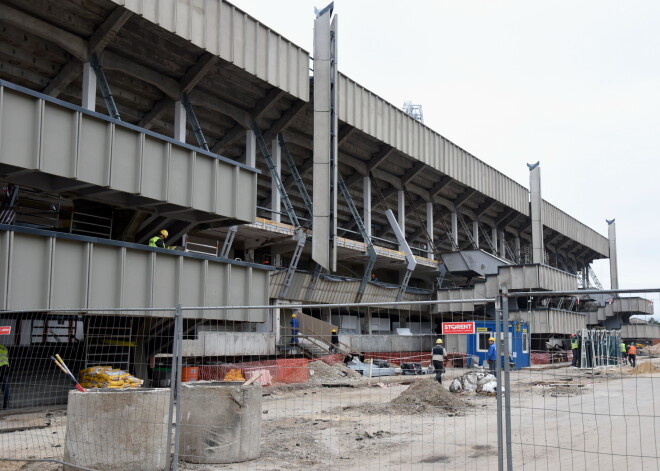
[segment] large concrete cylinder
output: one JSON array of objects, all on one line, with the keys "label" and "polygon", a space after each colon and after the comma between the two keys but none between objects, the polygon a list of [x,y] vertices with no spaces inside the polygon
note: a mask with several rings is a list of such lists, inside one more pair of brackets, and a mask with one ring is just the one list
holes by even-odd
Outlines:
[{"label": "large concrete cylinder", "polygon": [[[121,390],[104,389],[102,390],[90,390],[84,393],[73,390],[68,395],[67,422],[64,456],[64,461],[79,466],[107,471],[160,471],[166,466],[168,450],[168,411],[170,400],[169,389],[143,389]],[[66,470],[78,468],[64,466]]]},{"label": "large concrete cylinder", "polygon": [[242,383],[223,382],[181,384],[181,435],[179,451],[181,459],[188,462],[209,464],[242,462],[260,457],[262,387],[257,383],[244,387]]}]

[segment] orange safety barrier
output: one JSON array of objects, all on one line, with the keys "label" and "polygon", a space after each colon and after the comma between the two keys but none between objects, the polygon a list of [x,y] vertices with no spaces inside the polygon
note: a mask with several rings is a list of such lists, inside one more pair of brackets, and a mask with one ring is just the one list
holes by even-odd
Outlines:
[{"label": "orange safety barrier", "polygon": [[181,382],[185,382],[198,381],[199,377],[199,368],[197,367],[184,367],[182,368],[181,377]]},{"label": "orange safety barrier", "polygon": [[232,369],[240,369],[245,375],[245,370],[257,368],[269,371],[273,384],[282,383],[302,383],[307,382],[309,378],[307,364],[308,366],[308,359],[280,359],[278,360],[268,360],[219,365],[204,365],[199,368],[199,379],[207,381],[222,381],[227,372]]}]

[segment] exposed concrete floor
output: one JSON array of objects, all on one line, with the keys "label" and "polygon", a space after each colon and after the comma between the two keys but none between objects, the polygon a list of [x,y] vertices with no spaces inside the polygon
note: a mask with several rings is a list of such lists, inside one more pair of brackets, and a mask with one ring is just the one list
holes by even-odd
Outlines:
[{"label": "exposed concrete floor", "polygon": [[[438,414],[400,415],[388,403],[409,387],[397,383],[401,380],[432,381],[430,377],[405,377],[397,380],[377,381],[385,384],[350,388],[273,388],[263,401],[262,454],[258,460],[228,465],[198,465],[182,463],[179,469],[188,470],[368,470],[497,469],[497,436],[496,397],[461,393],[470,405],[462,412],[452,414],[442,411]],[[550,369],[535,368],[511,373],[511,403],[513,468],[539,470],[660,470],[660,452],[657,442],[660,436],[660,374],[628,375],[628,368],[596,372],[561,367]],[[59,455],[64,437],[64,418],[57,417],[48,427],[0,434],[0,456],[41,457]],[[42,463],[42,467],[0,461],[0,471],[43,469],[60,469],[57,465]],[[365,404],[380,405],[383,414],[366,414],[359,406]],[[32,413],[24,419],[35,426],[42,426],[43,420]],[[447,372],[445,386],[452,377],[467,370],[458,369]],[[12,417],[0,418],[1,424]]]}]

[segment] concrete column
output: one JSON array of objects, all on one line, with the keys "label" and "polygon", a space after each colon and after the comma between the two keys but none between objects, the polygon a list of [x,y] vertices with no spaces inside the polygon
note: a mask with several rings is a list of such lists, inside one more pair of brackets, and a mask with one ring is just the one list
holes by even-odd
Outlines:
[{"label": "concrete column", "polygon": [[256,167],[256,136],[253,130],[247,130],[246,133],[246,165],[253,167]]},{"label": "concrete column", "polygon": [[544,264],[544,258],[543,224],[542,215],[541,177],[539,162],[533,165],[527,164],[530,171],[530,208],[532,223],[532,262],[535,264]]},{"label": "concrete column", "polygon": [[[434,238],[434,224],[433,203],[428,201],[426,204],[426,230],[432,242]],[[427,254],[427,258],[434,260],[434,254],[431,247],[431,244],[429,244],[429,250]]]},{"label": "concrete column", "polygon": [[520,236],[519,238],[518,236],[514,238],[514,253],[518,258],[519,260],[521,257],[521,245]]},{"label": "concrete column", "polygon": [[82,107],[91,111],[95,111],[96,99],[96,76],[93,68],[89,62],[83,64],[82,94]]},{"label": "concrete column", "polygon": [[371,310],[368,310],[366,316],[367,328],[366,330],[369,336],[370,335],[372,334],[372,326],[371,324],[372,314]]},{"label": "concrete column", "polygon": [[478,220],[474,220],[473,223],[472,236],[474,240],[476,245],[479,247],[480,240],[479,239],[479,224]]},{"label": "concrete column", "polygon": [[[405,237],[405,216],[406,218],[405,209],[405,192],[401,190],[397,192],[398,201],[397,202],[398,204],[397,221],[404,237]],[[401,251],[403,251],[403,248],[400,244],[399,249]]]},{"label": "concrete column", "polygon": [[277,301],[275,301],[275,305],[272,309],[272,324],[273,332],[275,335],[275,344],[279,346],[281,335],[281,321],[280,319],[281,315],[281,311],[279,307],[277,307]]},{"label": "concrete column", "polygon": [[186,139],[186,112],[184,107],[181,101],[175,101],[174,105],[175,109],[174,124],[174,139],[185,143]]},{"label": "concrete column", "polygon": [[[281,199],[279,191],[277,191],[277,187],[276,180],[271,177],[271,218],[273,221],[280,222],[281,218],[280,212],[281,208]],[[272,140],[272,146],[271,150],[272,158],[278,176],[281,182],[281,149],[277,138]]]},{"label": "concrete column", "polygon": [[499,253],[500,257],[505,258],[506,258],[506,245],[505,232],[501,230],[499,240]]},{"label": "concrete column", "polygon": [[366,229],[368,235],[371,236],[372,234],[371,211],[371,181],[368,176],[363,178],[363,206],[364,210],[363,215],[363,222]]},{"label": "concrete column", "polygon": [[617,254],[616,245],[616,234],[615,219],[607,220],[608,226],[609,255],[610,267],[610,285],[611,289],[619,289],[618,278]]},{"label": "concrete column", "polygon": [[494,248],[494,255],[498,255],[498,232],[496,228],[492,228],[491,230],[491,234],[492,244]]},{"label": "concrete column", "polygon": [[458,247],[459,238],[458,235],[458,215],[456,211],[455,211],[451,213],[451,230],[452,238],[456,247]]}]

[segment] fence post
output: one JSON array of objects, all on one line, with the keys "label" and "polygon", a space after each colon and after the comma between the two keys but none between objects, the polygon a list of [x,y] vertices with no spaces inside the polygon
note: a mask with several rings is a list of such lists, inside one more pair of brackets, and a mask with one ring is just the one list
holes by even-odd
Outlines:
[{"label": "fence post", "polygon": [[172,448],[172,433],[175,403],[175,397],[178,402],[180,387],[180,376],[181,368],[180,361],[181,355],[180,346],[180,341],[182,325],[182,314],[180,303],[176,308],[174,319],[174,332],[172,342],[171,376],[170,383],[170,403],[168,419],[168,427],[166,453],[167,453],[166,470],[172,470],[176,471],[178,468],[178,444],[180,407],[176,407],[177,412],[177,416],[175,432],[174,455],[174,460],[171,459],[170,451]]},{"label": "fence post", "polygon": [[502,345],[501,338],[501,315],[502,297],[500,294],[496,300],[495,311],[494,315],[495,319],[495,334],[496,356],[495,363],[496,367],[497,389],[496,395],[497,399],[497,430],[498,452],[498,471],[504,471],[504,460],[503,435],[502,412],[502,392],[501,383],[502,379],[501,364],[501,349]]},{"label": "fence post", "polygon": [[504,396],[505,406],[504,410],[505,416],[505,421],[507,464],[507,470],[512,471],[512,448],[511,425],[511,395],[510,386],[509,341],[512,336],[509,327],[509,306],[508,289],[504,286],[501,291],[502,295],[501,302],[503,323],[504,327],[504,345],[503,352],[505,361],[504,364]]},{"label": "fence post", "polygon": [[172,471],[177,471],[179,459],[179,444],[181,432],[180,426],[181,422],[181,396],[182,366],[182,348],[183,326],[183,316],[181,304],[176,305],[175,330],[175,338],[177,357],[176,363],[177,365],[177,371],[175,389],[176,387],[176,422],[174,448]]}]

